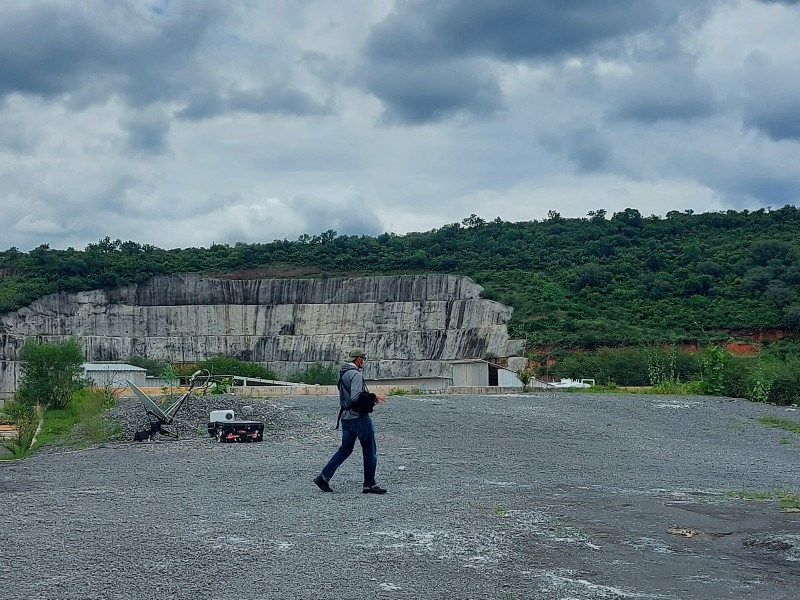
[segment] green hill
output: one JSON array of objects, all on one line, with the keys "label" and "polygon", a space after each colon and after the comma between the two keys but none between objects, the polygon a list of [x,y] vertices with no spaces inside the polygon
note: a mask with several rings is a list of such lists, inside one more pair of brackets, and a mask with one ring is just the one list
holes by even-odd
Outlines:
[{"label": "green hill", "polygon": [[695,214],[690,211],[647,217],[630,208],[608,217],[604,210],[591,211],[586,218],[567,219],[552,210],[544,221],[523,222],[485,221],[475,215],[432,231],[404,235],[384,234],[376,237],[338,235],[333,231],[258,244],[213,245],[209,248],[163,249],[130,241],[104,239],[81,250],[56,250],[43,245],[26,253],[13,248],[0,252],[0,312],[13,311],[51,292],[112,288],[167,273],[192,272],[231,277],[318,277],[433,272],[468,275],[485,287],[485,296],[516,308],[510,333],[527,340],[530,347],[591,348],[650,344],[665,341],[680,342],[743,339],[776,329],[790,337],[800,331],[800,210],[791,205],[777,210],[735,211]]}]

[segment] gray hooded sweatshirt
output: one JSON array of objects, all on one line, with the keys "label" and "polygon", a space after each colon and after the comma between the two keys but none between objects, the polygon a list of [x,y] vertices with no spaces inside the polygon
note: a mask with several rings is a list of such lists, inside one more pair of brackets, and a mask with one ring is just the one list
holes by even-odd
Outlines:
[{"label": "gray hooded sweatshirt", "polygon": [[339,379],[338,383],[340,407],[344,410],[341,416],[341,420],[350,420],[362,417],[358,412],[348,409],[358,398],[360,393],[369,391],[364,382],[362,373],[354,363],[342,363],[339,374]]}]

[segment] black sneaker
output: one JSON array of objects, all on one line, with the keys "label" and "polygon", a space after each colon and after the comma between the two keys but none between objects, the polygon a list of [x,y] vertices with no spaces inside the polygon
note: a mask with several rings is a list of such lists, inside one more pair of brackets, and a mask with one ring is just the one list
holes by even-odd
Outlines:
[{"label": "black sneaker", "polygon": [[363,486],[362,493],[367,494],[384,494],[388,491],[376,484],[371,486]]},{"label": "black sneaker", "polygon": [[333,491],[324,477],[320,474],[313,480],[316,485],[324,492],[331,492]]}]

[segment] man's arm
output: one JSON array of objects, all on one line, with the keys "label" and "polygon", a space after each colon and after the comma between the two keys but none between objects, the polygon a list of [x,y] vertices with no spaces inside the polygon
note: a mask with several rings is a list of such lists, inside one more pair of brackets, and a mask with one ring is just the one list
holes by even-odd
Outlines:
[{"label": "man's arm", "polygon": [[364,390],[364,382],[362,373],[356,370],[350,380],[350,397],[351,403],[355,403],[358,399],[360,395]]}]

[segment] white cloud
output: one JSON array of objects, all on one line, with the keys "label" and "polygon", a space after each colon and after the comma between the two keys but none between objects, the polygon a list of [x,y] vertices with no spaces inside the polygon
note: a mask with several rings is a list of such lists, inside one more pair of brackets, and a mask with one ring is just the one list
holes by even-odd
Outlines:
[{"label": "white cloud", "polygon": [[[120,1],[8,0],[0,4],[0,216],[5,246],[28,250],[41,244],[81,248],[106,236],[167,247],[291,239],[332,229],[343,234],[424,231],[459,221],[470,214],[513,221],[545,218],[550,209],[575,218],[602,207],[610,214],[631,207],[646,215],[691,209],[697,212],[795,204],[800,196],[799,86],[800,10],[798,3],[748,0],[712,0],[703,4],[672,0],[610,0],[603,16],[586,0],[579,18],[548,0],[516,0],[500,4],[450,0],[436,5],[413,0],[214,3],[210,0]],[[523,23],[548,23],[550,36],[533,43],[519,31]]]}]

